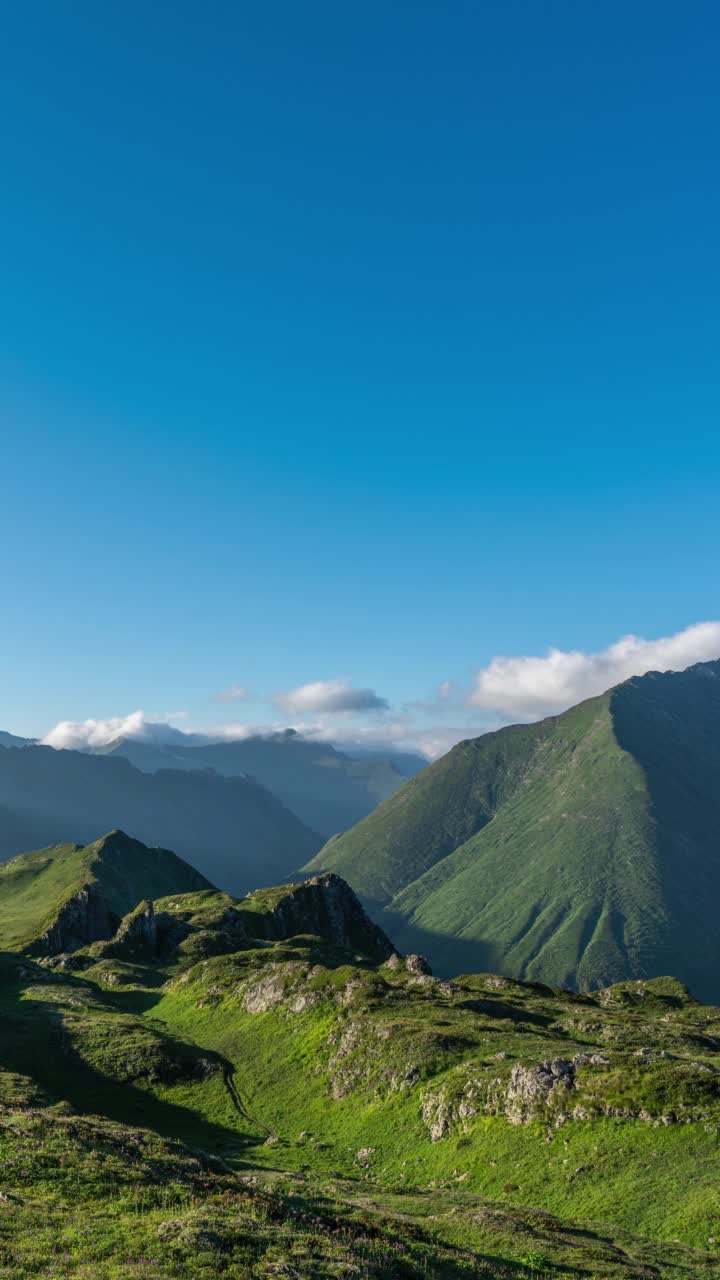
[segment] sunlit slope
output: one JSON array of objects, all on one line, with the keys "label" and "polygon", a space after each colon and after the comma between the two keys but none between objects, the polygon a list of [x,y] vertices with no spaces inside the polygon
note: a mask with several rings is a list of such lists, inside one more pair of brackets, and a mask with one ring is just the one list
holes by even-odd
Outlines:
[{"label": "sunlit slope", "polygon": [[124,916],[139,900],[176,892],[189,892],[212,887],[202,875],[169,850],[152,849],[116,830],[89,845],[66,844],[29,852],[0,865],[0,950],[14,950],[30,946],[64,917],[70,942],[91,941],[91,937],[77,936],[77,929],[94,930],[98,937],[103,936],[103,922]]},{"label": "sunlit slope", "polygon": [[462,742],[442,758],[422,771],[354,828],[327,843],[308,865],[308,869],[331,869],[348,878],[357,892],[376,904],[386,905],[406,886],[467,841],[490,821],[498,806],[521,785],[533,755],[548,734],[548,724],[512,726],[501,732]]},{"label": "sunlit slope", "polygon": [[414,927],[451,937],[438,943],[437,955],[445,967],[465,959],[458,944],[471,942],[483,951],[484,967],[499,967],[502,971],[576,987],[590,987],[645,974],[668,920],[653,854],[654,833],[645,780],[637,762],[620,748],[614,735],[608,698],[601,698],[585,704],[554,724],[529,762],[523,782],[486,827],[430,871],[407,887],[392,904]]},{"label": "sunlit slope", "polygon": [[445,972],[491,967],[512,975],[588,989],[614,981],[673,971],[704,999],[720,996],[720,942],[712,920],[720,884],[720,663],[707,663],[678,674],[649,673],[536,726],[509,728],[456,748],[355,829],[324,848],[314,862],[341,872],[366,898],[383,904],[387,923],[401,945],[422,946]]},{"label": "sunlit slope", "polygon": [[[621,984],[586,996],[487,974],[446,982],[433,977],[418,955],[400,956],[369,919],[345,882],[331,874],[235,898],[210,888],[138,903],[109,936],[76,949],[0,955],[0,1142],[4,1199],[0,1216],[0,1271],[24,1280],[56,1273],[91,1280],[126,1280],[129,1259],[149,1259],[153,1280],[244,1280],[272,1275],[379,1280],[532,1280],[550,1273],[564,1280],[694,1280],[717,1275],[718,1122],[720,1118],[720,1009],[699,1004],[672,978]],[[154,849],[128,851],[125,869],[151,882]],[[115,866],[125,837],[115,832],[97,852]]]}]

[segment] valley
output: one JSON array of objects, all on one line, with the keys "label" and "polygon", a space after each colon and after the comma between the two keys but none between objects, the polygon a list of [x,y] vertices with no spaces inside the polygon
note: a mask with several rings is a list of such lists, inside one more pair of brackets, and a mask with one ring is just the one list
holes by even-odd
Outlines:
[{"label": "valley", "polygon": [[0,1064],[0,1142],[4,1155],[0,1233],[0,1264],[21,1280],[56,1265],[58,1275],[118,1278],[136,1257],[138,1274],[159,1277],[286,1275],[565,1277],[692,1277],[717,1274],[716,1232],[720,1118],[720,1010],[699,1004],[672,978],[623,983],[585,996],[489,974],[437,980],[421,957],[399,955],[340,878],[332,874],[234,899],[211,888],[144,899],[106,937],[62,952],[47,929],[45,948],[4,953],[0,966],[3,1036]]}]

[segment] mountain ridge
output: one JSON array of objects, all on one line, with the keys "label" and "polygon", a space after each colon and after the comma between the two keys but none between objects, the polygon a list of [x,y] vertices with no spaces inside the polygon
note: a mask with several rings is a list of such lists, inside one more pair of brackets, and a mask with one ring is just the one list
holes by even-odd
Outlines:
[{"label": "mountain ridge", "polygon": [[122,757],[104,757],[39,745],[0,749],[0,859],[43,846],[91,842],[99,831],[121,827],[148,845],[170,846],[216,883],[236,893],[274,881],[283,881],[321,845],[321,839],[253,778],[224,777],[211,770],[194,771],[162,770],[155,774],[143,773]]},{"label": "mountain ridge", "polygon": [[[290,729],[269,735],[252,735],[243,739],[188,745],[176,742],[162,744],[131,738],[120,738],[94,750],[93,754],[123,757],[145,772],[155,772],[164,768],[193,770],[211,768],[223,776],[252,777],[309,827],[327,837],[354,824],[400,787],[409,775],[405,770],[411,767],[412,757],[406,754],[397,757],[363,753],[358,758],[339,750],[329,743],[312,741]],[[418,758],[416,768],[424,763]]]},{"label": "mountain ridge", "polygon": [[148,847],[117,829],[86,845],[66,844],[26,852],[0,865],[0,948],[26,950],[30,954],[51,954],[112,937],[122,917],[144,897],[214,888],[207,879],[169,850]]},{"label": "mountain ridge", "polygon": [[[419,1280],[532,1280],[536,1277],[679,1280],[716,1275],[720,1009],[698,1004],[674,978],[622,983],[586,996],[486,973],[445,981],[433,977],[421,956],[400,954],[370,921],[348,885],[332,874],[258,890],[239,901],[212,887],[143,898],[118,921],[110,939],[88,939],[69,953],[0,952],[0,1096],[4,1202],[0,1220],[0,1264],[20,1280],[56,1272],[61,1240],[64,1271],[120,1280],[135,1259],[147,1260],[157,1280],[278,1275]],[[101,840],[101,861],[111,866],[132,842],[118,831]],[[141,849],[135,892],[157,890],[150,881],[157,850]],[[0,893],[0,929],[7,928],[8,895]]]},{"label": "mountain ridge", "polygon": [[706,999],[720,992],[720,946],[715,943],[709,906],[720,887],[720,806],[713,783],[720,766],[720,662],[698,664],[682,673],[654,673],[634,678],[561,714],[527,726],[512,726],[457,745],[351,831],[328,843],[307,866],[334,870],[344,876],[402,945],[422,946],[444,973],[486,967],[517,977],[586,989],[672,970]]}]

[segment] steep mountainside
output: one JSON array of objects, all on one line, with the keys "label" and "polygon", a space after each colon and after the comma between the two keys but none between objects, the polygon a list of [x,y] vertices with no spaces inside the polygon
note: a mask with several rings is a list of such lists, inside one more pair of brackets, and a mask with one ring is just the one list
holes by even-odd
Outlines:
[{"label": "steep mountainside", "polygon": [[188,772],[167,769],[151,775],[138,770],[123,758],[93,756],[73,751],[58,751],[46,746],[0,749],[0,860],[39,846],[72,842],[85,843],[95,838],[98,831],[122,828],[149,845],[169,845],[218,885],[233,892],[283,880],[318,849],[322,840],[254,779],[223,777],[211,770]]},{"label": "steep mountainside", "polygon": [[[718,1274],[717,1201],[720,1100],[720,1010],[697,1004],[675,979],[621,984],[585,997],[487,974],[448,982],[433,978],[421,956],[399,956],[340,878],[327,875],[235,899],[209,888],[142,901],[117,924],[113,937],[92,941],[68,954],[0,954],[0,1270],[17,1280],[49,1276],[120,1280],[135,1273],[157,1280],[260,1280],[269,1276],[358,1280],[539,1280],[707,1280]],[[95,859],[117,869],[120,856],[147,890],[158,851],[134,849],[116,833]]]},{"label": "steep mountainside", "polygon": [[720,887],[720,661],[676,673],[649,673],[537,725],[512,727],[461,744],[414,779],[353,830],[328,843],[308,866],[338,871],[371,904],[401,945],[421,946],[445,973],[483,968],[587,990],[615,981],[674,972],[703,998],[720,998],[720,937],[714,925],[714,906]]},{"label": "steep mountainside", "polygon": [[41,955],[71,950],[89,942],[113,936],[121,919],[143,898],[213,888],[203,876],[167,849],[150,848],[118,831],[114,831],[87,846],[70,844],[42,849],[21,855],[0,865],[0,949],[11,950],[28,949]]},{"label": "steep mountainside", "polygon": [[291,730],[270,736],[254,736],[244,740],[200,746],[165,745],[124,738],[99,749],[98,754],[122,756],[144,771],[153,772],[163,768],[196,770],[209,767],[226,776],[252,776],[311,828],[326,837],[352,826],[403,785],[406,778],[426,763],[420,757],[400,756],[397,760],[369,755],[355,759],[328,744],[309,741]]}]

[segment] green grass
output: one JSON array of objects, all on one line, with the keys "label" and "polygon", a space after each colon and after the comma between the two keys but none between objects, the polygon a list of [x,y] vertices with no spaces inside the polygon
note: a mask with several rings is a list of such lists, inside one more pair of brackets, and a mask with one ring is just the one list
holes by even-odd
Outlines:
[{"label": "green grass", "polygon": [[89,874],[89,860],[82,846],[71,844],[31,852],[0,865],[0,892],[2,896],[3,908],[0,918],[0,945],[7,950],[21,949],[32,941],[54,922],[61,907],[83,887]]},{"label": "green grass", "polygon": [[[0,957],[0,1193],[0,1279],[58,1276],[97,1280],[267,1276],[488,1277],[519,1280],[550,1274],[557,1280],[695,1280],[720,1274],[720,1084],[720,1010],[696,1003],[674,979],[626,983],[588,997],[481,973],[448,983],[415,973],[401,961],[378,964],[310,934],[270,941],[247,933],[248,914],[262,935],[262,917],[294,890],[255,895],[253,913],[216,891],[170,896],[155,902],[158,933],[154,951],[126,933],[61,958]],[[518,1123],[511,1123],[510,1084],[514,1068],[577,1058],[573,1090],[536,1098]]]},{"label": "green grass", "polygon": [[308,866],[333,870],[344,876],[373,908],[377,919],[402,948],[425,951],[439,971],[449,974],[480,968],[588,991],[627,978],[674,972],[705,999],[720,999],[720,936],[714,925],[714,904],[720,891],[720,797],[716,784],[720,763],[720,663],[706,663],[682,673],[648,674],[540,724],[510,727],[461,744],[417,776],[358,825],[326,845]]},{"label": "green grass", "polygon": [[336,1198],[308,1195],[305,1188],[278,1189],[239,1178],[210,1158],[142,1129],[22,1103],[16,1098],[12,1111],[2,1111],[3,1199],[0,1203],[0,1277],[24,1280],[39,1276],[71,1277],[75,1280],[124,1280],[128,1277],[145,1277],[149,1280],[217,1280],[243,1280],[250,1276],[335,1276],[462,1277],[477,1275],[513,1278],[526,1273],[523,1268],[478,1264],[459,1247],[428,1242],[421,1227],[412,1228],[391,1215],[369,1215]]},{"label": "green grass", "polygon": [[[645,1010],[568,1003],[565,998],[514,987],[501,999],[477,980],[458,984],[451,997],[429,998],[399,981],[386,992],[366,973],[316,974],[306,983],[312,991],[323,985],[328,998],[304,1014],[287,1015],[297,991],[305,985],[298,968],[299,956],[283,961],[285,985],[281,1001],[263,1014],[246,1014],[239,1004],[237,992],[267,968],[269,955],[242,962],[217,960],[170,986],[154,1010],[168,1025],[213,1047],[235,1064],[247,1111],[280,1137],[284,1165],[301,1171],[311,1156],[313,1167],[357,1175],[357,1150],[372,1146],[375,1154],[363,1176],[386,1185],[418,1190],[461,1175],[466,1189],[496,1200],[510,1180],[519,1184],[511,1199],[566,1216],[606,1218],[619,1227],[703,1246],[718,1228],[720,1094],[715,1072],[692,1069],[686,1040],[720,1032],[720,1015],[693,1004],[655,1013],[652,1023]],[[566,1121],[557,1131],[551,1128],[556,1113],[539,1114],[530,1126],[509,1125],[496,1101],[498,1079],[505,1088],[514,1063],[535,1061],[597,1050],[610,1057],[610,1066],[581,1068],[570,1105],[585,1108],[592,1119]],[[447,1137],[432,1144],[420,1110],[426,1091],[446,1092],[452,1115]],[[647,1043],[673,1046],[678,1059],[634,1057]],[[558,1027],[577,1019],[599,1023],[592,1036]],[[336,1007],[337,996],[355,979],[351,1006]],[[470,1096],[476,1113],[463,1122],[457,1107]],[[262,1147],[255,1158],[276,1163],[279,1149]],[[462,1007],[476,999],[483,990],[487,1006],[482,1013]],[[609,1118],[603,1113],[610,1108],[631,1112],[628,1118]],[[677,1122],[667,1126],[658,1120],[674,1109]],[[417,1071],[417,1082],[404,1089],[402,1081]],[[338,1061],[344,1035],[351,1049]]]},{"label": "green grass", "polygon": [[205,878],[170,851],[149,848],[119,832],[113,832],[90,845],[66,844],[26,853],[0,865],[0,949],[18,950],[26,947],[37,939],[58,920],[62,908],[82,890],[94,886],[113,915],[121,918],[144,897],[156,897],[174,890],[180,893],[210,887]]}]

